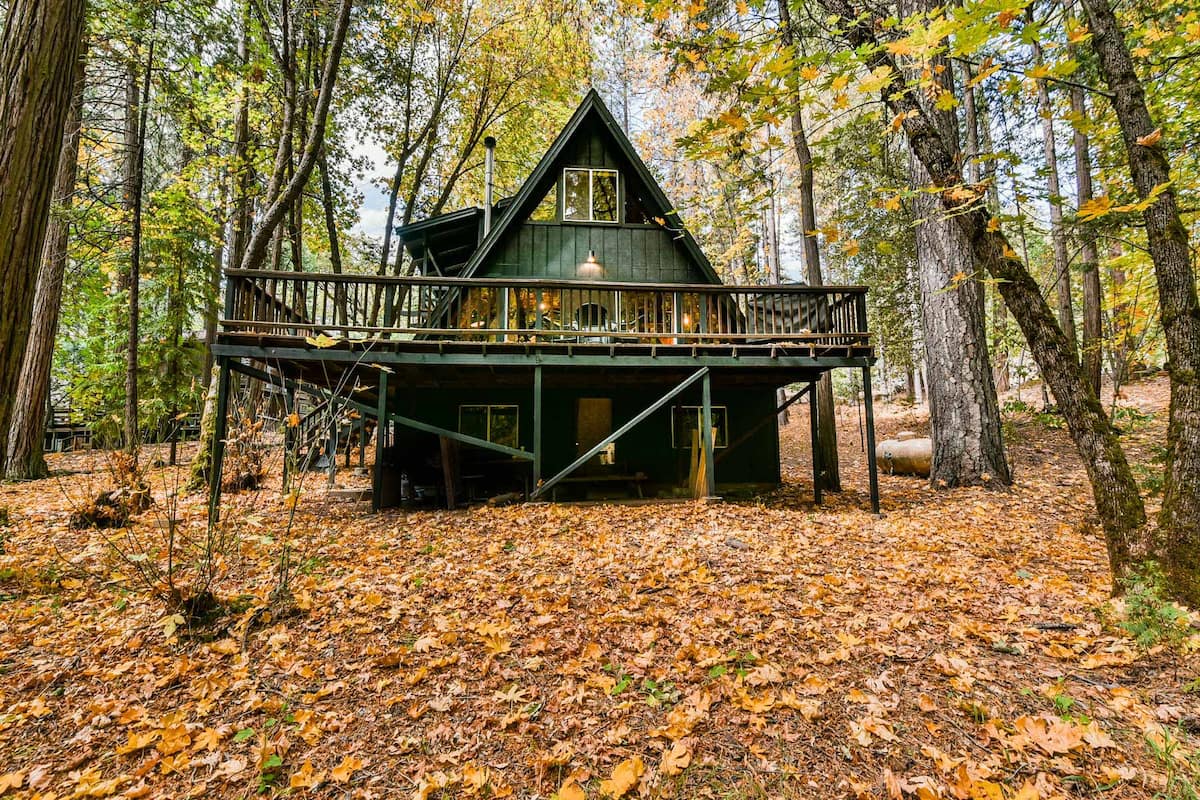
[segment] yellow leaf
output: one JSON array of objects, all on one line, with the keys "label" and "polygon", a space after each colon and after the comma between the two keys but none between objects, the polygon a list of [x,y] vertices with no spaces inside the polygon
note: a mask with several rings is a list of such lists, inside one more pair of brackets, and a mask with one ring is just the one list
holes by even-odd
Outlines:
[{"label": "yellow leaf", "polygon": [[350,777],[360,770],[367,763],[360,758],[356,758],[353,756],[348,756],[342,759],[342,763],[337,765],[329,774],[330,780],[340,783],[349,783]]},{"label": "yellow leaf", "polygon": [[686,741],[681,740],[677,742],[663,753],[659,769],[660,774],[668,776],[678,775],[690,764],[692,756],[691,749]]},{"label": "yellow leaf", "polygon": [[1158,143],[1162,137],[1162,131],[1160,127],[1152,132],[1144,136],[1137,138],[1136,143],[1141,146],[1150,147]]},{"label": "yellow leaf", "polygon": [[310,762],[306,760],[300,770],[290,776],[289,785],[292,788],[313,788],[320,784],[324,779],[324,774],[319,772],[314,771]]},{"label": "yellow leaf", "polygon": [[586,800],[586,796],[584,790],[572,779],[568,779],[560,788],[556,794],[557,800]]},{"label": "yellow leaf", "polygon": [[294,412],[286,416],[286,421],[287,427],[292,428],[297,427],[300,423],[300,417],[298,413]]},{"label": "yellow leaf", "polygon": [[958,101],[952,92],[945,90],[941,90],[935,102],[936,109],[947,111],[953,109],[958,105]]},{"label": "yellow leaf", "polygon": [[987,232],[996,232],[1000,230],[1000,223],[998,217],[990,217],[987,226]]},{"label": "yellow leaf", "polygon": [[831,83],[831,89],[835,92],[841,92],[849,85],[849,77],[845,75],[838,75]]},{"label": "yellow leaf", "polygon": [[736,4],[737,13],[740,15],[746,15],[748,12],[748,6],[745,0],[739,0]]},{"label": "yellow leaf", "polygon": [[24,782],[24,773],[19,771],[0,775],[0,794],[3,794],[12,789],[19,789]]},{"label": "yellow leaf", "polygon": [[150,731],[142,733],[132,732],[128,733],[128,739],[126,743],[117,747],[115,751],[119,754],[126,754],[138,751],[146,748],[150,746],[158,739],[159,733],[156,731]]},{"label": "yellow leaf", "polygon": [[644,761],[638,756],[634,756],[619,763],[614,769],[609,779],[601,781],[599,787],[601,794],[613,798],[621,798],[638,784],[645,769]]},{"label": "yellow leaf", "polygon": [[315,337],[306,337],[305,342],[311,346],[322,349],[328,348],[337,344],[339,340],[335,338],[331,337],[324,333],[320,333]]},{"label": "yellow leaf", "polygon": [[1069,44],[1076,45],[1080,44],[1088,38],[1090,34],[1086,26],[1078,25],[1070,28],[1067,32],[1067,39]]},{"label": "yellow leaf", "polygon": [[818,79],[820,75],[820,71],[816,67],[810,66],[806,66],[801,69],[800,73],[802,78],[807,81],[814,81]]},{"label": "yellow leaf", "polygon": [[1077,213],[1080,219],[1084,221],[1090,221],[1098,218],[1110,212],[1112,205],[1112,201],[1106,194],[1099,197],[1096,197],[1080,206]]}]

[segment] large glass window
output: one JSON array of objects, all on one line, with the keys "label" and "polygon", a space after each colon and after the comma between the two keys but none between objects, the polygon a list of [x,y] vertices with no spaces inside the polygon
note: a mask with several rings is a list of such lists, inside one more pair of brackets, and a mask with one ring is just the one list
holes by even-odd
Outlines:
[{"label": "large glass window", "polygon": [[597,169],[569,168],[564,170],[563,187],[563,219],[567,221],[610,222],[619,222],[618,205],[618,174],[616,170]]},{"label": "large glass window", "polygon": [[519,448],[518,426],[519,408],[515,405],[459,405],[459,432],[483,440],[513,448]]},{"label": "large glass window", "polygon": [[[672,446],[677,449],[691,449],[693,438],[701,430],[702,406],[672,406],[673,423],[672,428]],[[712,406],[712,418],[714,430],[714,448],[723,448],[728,446],[728,415],[726,406]]]}]

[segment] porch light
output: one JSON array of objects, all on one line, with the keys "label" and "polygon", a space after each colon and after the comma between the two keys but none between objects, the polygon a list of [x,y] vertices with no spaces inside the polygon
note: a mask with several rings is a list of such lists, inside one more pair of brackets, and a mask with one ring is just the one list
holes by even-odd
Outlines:
[{"label": "porch light", "polygon": [[604,270],[602,264],[598,261],[594,250],[590,250],[587,258],[577,267],[577,275],[582,278],[599,278],[604,276]]}]

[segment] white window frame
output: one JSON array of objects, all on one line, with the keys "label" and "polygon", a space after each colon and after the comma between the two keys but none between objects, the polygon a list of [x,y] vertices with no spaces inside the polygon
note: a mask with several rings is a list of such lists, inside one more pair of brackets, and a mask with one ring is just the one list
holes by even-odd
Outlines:
[{"label": "white window frame", "polygon": [[[619,225],[622,221],[623,211],[623,195],[619,170],[608,168],[574,167],[565,167],[562,171],[559,194],[559,217],[562,222],[576,222]],[[566,218],[565,213],[565,205],[566,193],[565,189],[566,175],[569,171],[584,172],[588,173],[588,218]],[[616,179],[616,208],[615,220],[595,219],[594,192],[594,177],[595,173],[605,173],[614,175]]]},{"label": "white window frame", "polygon": [[[467,404],[459,404],[458,415],[458,432],[463,434],[462,425],[462,414],[464,409],[486,409],[486,429],[484,439],[490,443],[516,447],[520,447],[520,404],[487,404],[469,403]],[[514,445],[502,444],[491,439],[492,425],[492,409],[511,409],[515,411],[516,419],[516,427],[514,433],[516,440]]]},{"label": "white window frame", "polygon": [[[695,405],[672,405],[671,410],[671,441],[673,449],[685,449],[690,448],[690,443],[682,444],[676,442],[676,432],[675,419],[679,409],[696,411],[697,417],[697,429],[700,430],[700,419],[703,413],[703,406]],[[730,422],[728,407],[724,405],[714,405],[710,408],[715,412],[720,409],[724,412],[725,424],[725,436],[726,440],[724,444],[718,444],[714,435],[714,449],[724,449],[728,447],[729,430]]]}]

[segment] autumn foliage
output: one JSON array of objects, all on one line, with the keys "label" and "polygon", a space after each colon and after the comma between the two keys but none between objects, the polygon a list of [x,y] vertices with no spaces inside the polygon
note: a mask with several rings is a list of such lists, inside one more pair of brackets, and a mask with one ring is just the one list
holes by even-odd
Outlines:
[{"label": "autumn foliage", "polygon": [[[287,503],[276,490],[228,497],[223,518],[236,528],[237,545],[223,551],[217,616],[196,624],[141,590],[102,532],[69,530],[70,489],[54,480],[0,487],[0,503],[13,510],[0,563],[0,793],[15,797],[244,797],[255,793],[334,797],[713,797],[1063,798],[1109,786],[1112,797],[1186,797],[1179,787],[1196,785],[1197,702],[1186,686],[1194,678],[1195,615],[1175,618],[1176,641],[1137,639],[1109,597],[1110,580],[1084,476],[1064,434],[1043,417],[1009,416],[1018,483],[1009,494],[970,488],[939,492],[914,479],[884,475],[885,517],[871,517],[858,490],[814,508],[796,481],[766,499],[720,504],[536,505],[375,515],[312,491],[299,501],[290,533],[282,525]],[[1161,380],[1130,401],[1156,413],[1128,436],[1147,464],[1163,425]],[[798,417],[784,432],[784,463],[791,482],[807,474],[806,419]],[[284,536],[299,563],[286,608],[271,601]],[[841,434],[848,486],[866,484],[852,416],[845,415]],[[179,503],[180,537],[199,536],[205,525],[202,495]],[[883,416],[883,432],[923,425],[911,412]],[[154,512],[136,517],[133,534],[153,538]],[[55,470],[84,470],[86,456],[55,457]],[[172,485],[158,469],[153,486]]]}]

